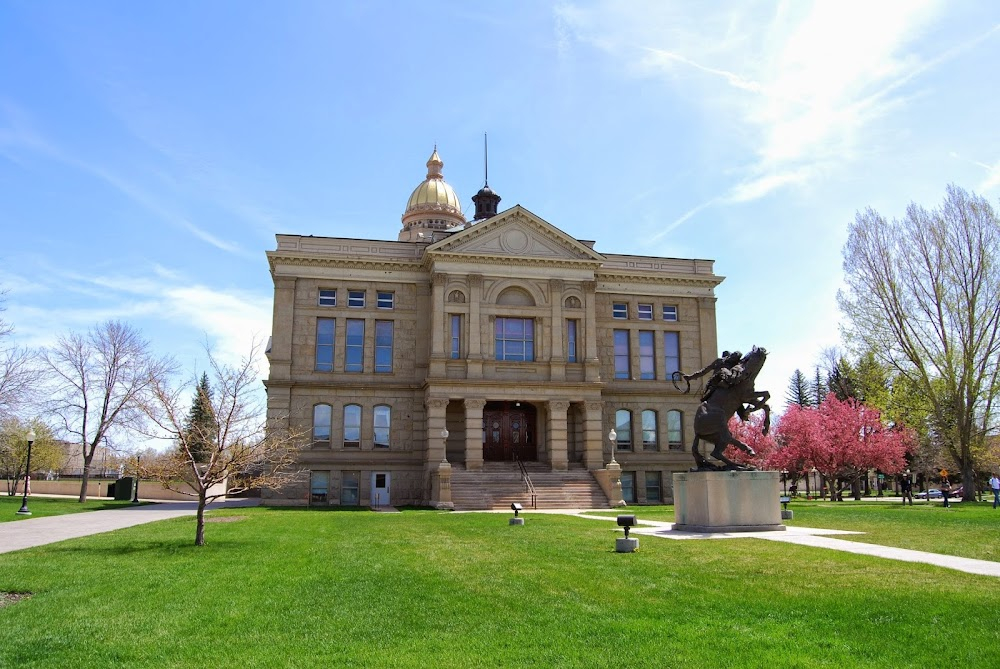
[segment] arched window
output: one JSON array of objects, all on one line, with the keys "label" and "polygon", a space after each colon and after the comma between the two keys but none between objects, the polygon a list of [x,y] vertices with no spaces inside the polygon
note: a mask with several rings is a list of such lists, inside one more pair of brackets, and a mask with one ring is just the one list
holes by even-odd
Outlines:
[{"label": "arched window", "polygon": [[373,412],[374,434],[374,448],[389,448],[390,444],[391,408],[387,405],[376,405]]},{"label": "arched window", "polygon": [[616,449],[632,451],[632,419],[630,410],[621,409],[616,411],[616,431],[617,435],[616,442]]},{"label": "arched window", "polygon": [[658,450],[657,425],[657,413],[653,410],[643,410],[641,415],[642,425],[642,434],[643,450],[654,451]]},{"label": "arched window", "polygon": [[345,448],[360,448],[360,438],[361,418],[362,410],[360,405],[352,404],[344,406],[343,424],[344,438],[343,444]]},{"label": "arched window", "polygon": [[667,430],[668,448],[671,450],[683,450],[683,415],[681,411],[675,410],[667,411]]},{"label": "arched window", "polygon": [[319,404],[314,406],[312,430],[312,438],[314,442],[329,442],[330,440],[332,413],[332,407],[327,404]]}]

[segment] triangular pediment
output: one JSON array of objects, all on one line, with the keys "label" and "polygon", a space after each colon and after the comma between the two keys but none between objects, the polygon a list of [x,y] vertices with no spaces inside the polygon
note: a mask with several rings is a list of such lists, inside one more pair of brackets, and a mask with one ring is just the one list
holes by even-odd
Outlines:
[{"label": "triangular pediment", "polygon": [[537,260],[592,262],[602,263],[605,259],[602,255],[520,206],[520,204],[493,217],[474,224],[462,231],[427,247],[427,254],[518,258]]}]

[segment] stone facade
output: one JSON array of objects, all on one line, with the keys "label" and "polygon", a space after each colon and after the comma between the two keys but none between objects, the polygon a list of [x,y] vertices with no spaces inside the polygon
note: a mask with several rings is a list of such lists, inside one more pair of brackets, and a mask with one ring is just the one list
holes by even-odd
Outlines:
[{"label": "stone facade", "polygon": [[723,279],[713,273],[713,261],[599,254],[592,242],[578,241],[519,205],[488,218],[424,235],[410,219],[401,242],[279,235],[276,249],[267,253],[275,288],[269,377],[266,382],[269,414],[311,438],[300,464],[312,472],[310,483],[265,496],[272,503],[431,505],[450,509],[449,477],[452,466],[478,471],[486,460],[533,459],[559,470],[581,467],[600,472],[612,458],[609,430],[618,427],[617,462],[621,465],[626,502],[671,501],[671,473],[691,468],[690,443],[698,393],[680,394],[669,379],[673,369],[696,370],[716,357],[715,287]]}]

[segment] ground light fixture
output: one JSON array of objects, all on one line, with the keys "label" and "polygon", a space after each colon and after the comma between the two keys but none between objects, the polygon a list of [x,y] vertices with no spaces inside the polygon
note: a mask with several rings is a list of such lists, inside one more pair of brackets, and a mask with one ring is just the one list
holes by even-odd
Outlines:
[{"label": "ground light fixture", "polygon": [[34,430],[30,429],[27,435],[27,458],[25,472],[25,477],[22,504],[21,508],[15,513],[19,515],[31,515],[27,505],[28,486],[30,479],[30,471],[31,449],[36,437]]},{"label": "ground light fixture", "polygon": [[516,503],[512,503],[511,508],[514,512],[514,518],[509,519],[509,525],[524,525],[524,518],[519,517],[519,513],[523,508],[522,504]]},{"label": "ground light fixture", "polygon": [[629,532],[631,527],[637,524],[636,516],[632,514],[617,515],[617,525],[624,528],[625,535],[624,538],[616,538],[616,552],[623,553],[630,553],[635,551],[638,547],[638,539],[629,537]]}]

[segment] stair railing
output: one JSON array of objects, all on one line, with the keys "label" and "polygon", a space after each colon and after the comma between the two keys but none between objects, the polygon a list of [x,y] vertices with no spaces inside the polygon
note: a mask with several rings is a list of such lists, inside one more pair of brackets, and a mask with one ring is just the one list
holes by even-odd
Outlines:
[{"label": "stair railing", "polygon": [[532,509],[537,509],[537,493],[529,476],[525,466],[520,458],[515,451],[514,458],[519,468],[525,487],[526,492],[530,494],[531,504]]}]

